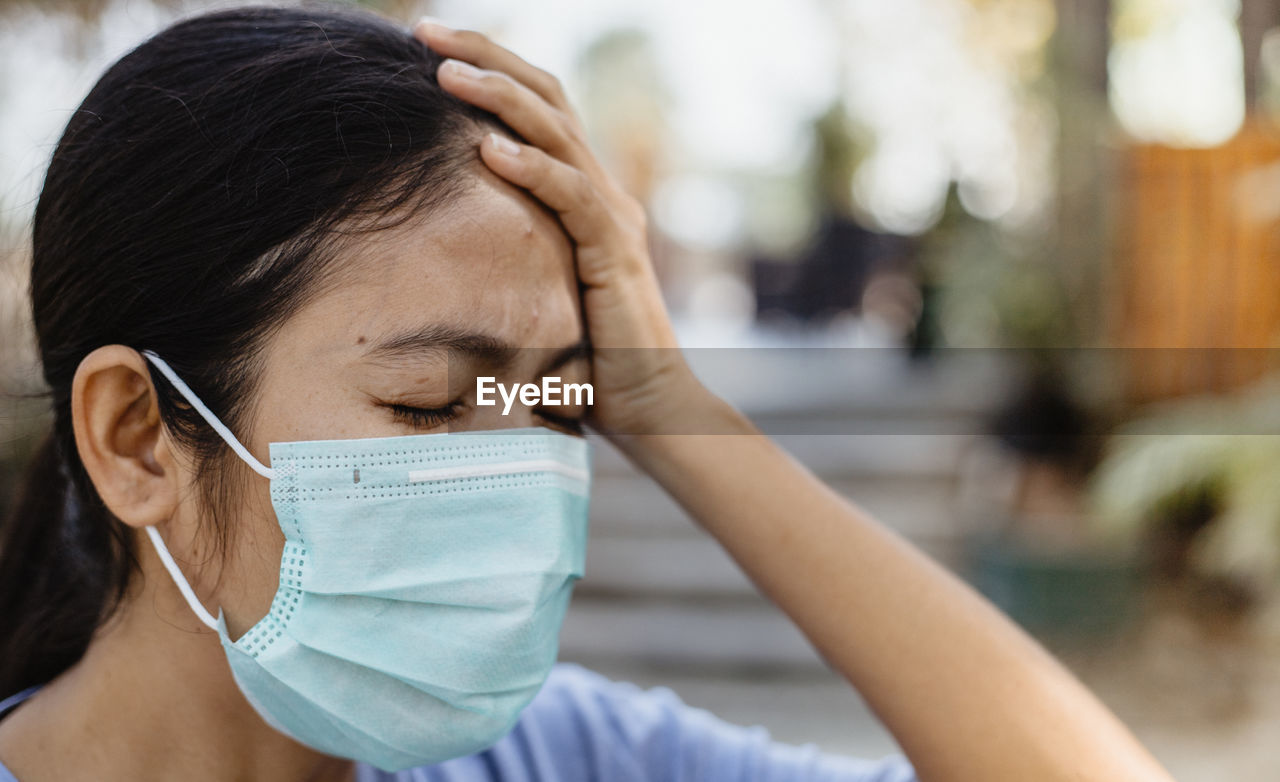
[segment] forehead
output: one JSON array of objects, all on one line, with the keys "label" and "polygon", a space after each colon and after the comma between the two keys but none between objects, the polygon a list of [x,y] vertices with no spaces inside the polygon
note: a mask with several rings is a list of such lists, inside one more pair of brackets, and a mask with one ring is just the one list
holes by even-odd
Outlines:
[{"label": "forehead", "polygon": [[380,336],[418,326],[435,325],[483,333],[519,347],[560,347],[580,339],[582,332],[572,246],[555,216],[529,195],[486,169],[475,174],[471,188],[439,209],[387,229],[353,237],[338,260],[340,282],[317,297],[292,318],[277,337],[288,355],[315,360],[335,351],[350,354],[352,348],[376,342]]}]

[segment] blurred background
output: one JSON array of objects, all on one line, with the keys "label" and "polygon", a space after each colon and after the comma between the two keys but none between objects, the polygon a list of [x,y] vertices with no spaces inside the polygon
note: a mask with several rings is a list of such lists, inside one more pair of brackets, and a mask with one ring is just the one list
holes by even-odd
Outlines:
[{"label": "blurred background", "polygon": [[[1180,781],[1270,782],[1280,767],[1280,373],[1280,4],[1272,0],[749,0],[372,0],[364,6],[407,23],[423,12],[486,33],[562,79],[608,166],[651,210],[654,260],[689,357],[702,375],[833,486],[967,579],[1044,642],[1125,720]],[[763,724],[779,739],[867,757],[896,751],[892,738],[778,611],[762,599],[711,539],[601,441],[588,566],[565,627],[561,654],[617,678],[672,687],[685,701],[742,724]],[[34,358],[24,302],[31,212],[58,132],[105,66],[178,17],[229,3],[146,0],[0,0],[0,502],[47,422]]]}]

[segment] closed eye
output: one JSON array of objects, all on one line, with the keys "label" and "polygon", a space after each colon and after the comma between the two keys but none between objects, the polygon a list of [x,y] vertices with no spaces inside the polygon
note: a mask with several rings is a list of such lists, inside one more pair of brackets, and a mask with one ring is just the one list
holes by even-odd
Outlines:
[{"label": "closed eye", "polygon": [[575,435],[581,436],[585,434],[585,430],[583,420],[579,418],[573,418],[549,413],[544,410],[538,410],[537,415],[545,420],[553,426]]},{"label": "closed eye", "polygon": [[434,408],[424,408],[392,403],[385,403],[381,405],[391,411],[393,419],[400,423],[420,428],[435,428],[449,422],[458,416],[464,404],[461,400],[455,400],[442,407]]}]

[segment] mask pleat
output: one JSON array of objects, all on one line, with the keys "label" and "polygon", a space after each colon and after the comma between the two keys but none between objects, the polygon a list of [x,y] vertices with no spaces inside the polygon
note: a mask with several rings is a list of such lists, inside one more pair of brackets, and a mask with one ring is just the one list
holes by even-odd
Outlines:
[{"label": "mask pleat", "polygon": [[[335,755],[363,759],[389,772],[444,760],[481,749],[506,733],[514,722],[502,713],[469,710],[421,691],[406,699],[402,682],[343,660],[300,647],[283,650],[277,664],[292,671],[305,670],[313,672],[320,686],[308,687],[273,676],[268,668],[234,650],[228,654],[239,685],[260,710],[268,710],[282,723],[274,726],[299,741]],[[380,706],[372,718],[365,704],[373,701]]]}]

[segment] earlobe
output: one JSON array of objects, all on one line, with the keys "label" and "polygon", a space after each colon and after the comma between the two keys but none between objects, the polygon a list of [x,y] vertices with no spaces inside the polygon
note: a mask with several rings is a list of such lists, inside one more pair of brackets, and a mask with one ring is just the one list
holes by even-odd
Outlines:
[{"label": "earlobe", "polygon": [[124,345],[109,345],[95,349],[81,360],[72,383],[71,410],[77,450],[92,482],[110,511],[125,524],[139,528],[164,522],[173,516],[177,508],[180,477],[159,413],[155,389],[152,384],[145,359],[140,353]]}]

